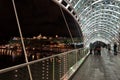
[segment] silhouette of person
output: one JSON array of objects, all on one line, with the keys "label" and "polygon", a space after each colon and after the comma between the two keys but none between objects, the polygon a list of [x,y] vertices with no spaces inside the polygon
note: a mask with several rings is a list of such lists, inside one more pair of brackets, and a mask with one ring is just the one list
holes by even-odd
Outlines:
[{"label": "silhouette of person", "polygon": [[113,47],[114,51],[114,55],[117,55],[117,44],[115,42]]}]

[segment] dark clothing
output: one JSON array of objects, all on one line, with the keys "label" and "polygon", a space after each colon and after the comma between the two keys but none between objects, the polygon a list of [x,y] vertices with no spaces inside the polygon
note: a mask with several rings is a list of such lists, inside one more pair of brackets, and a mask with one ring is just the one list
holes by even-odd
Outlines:
[{"label": "dark clothing", "polygon": [[107,46],[107,47],[110,52],[111,48],[110,44],[107,45]]},{"label": "dark clothing", "polygon": [[92,54],[93,46],[92,42],[91,44],[90,42],[90,54]]},{"label": "dark clothing", "polygon": [[117,44],[114,44],[114,54],[117,55]]},{"label": "dark clothing", "polygon": [[99,44],[95,46],[94,49],[94,54],[99,55],[101,55],[101,46]]}]

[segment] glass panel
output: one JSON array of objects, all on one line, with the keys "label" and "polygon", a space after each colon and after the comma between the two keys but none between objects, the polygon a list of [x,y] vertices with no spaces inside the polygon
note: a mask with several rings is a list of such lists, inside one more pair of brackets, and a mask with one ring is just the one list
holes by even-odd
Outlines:
[{"label": "glass panel", "polygon": [[72,37],[74,38],[75,42],[81,42],[82,40],[81,29],[80,31],[79,26],[69,13],[62,9],[66,20],[69,28],[70,30],[70,32],[69,31],[66,24],[60,9],[56,4],[46,0],[42,0],[38,1],[37,0],[31,1],[31,0],[26,1],[22,0],[20,1],[15,1],[19,18],[21,26],[21,28],[23,35],[25,45],[28,59],[30,61],[38,59],[49,56],[53,55],[70,50],[75,48],[73,44],[72,44],[73,42],[71,38],[70,33],[71,32]]},{"label": "glass panel", "polygon": [[17,24],[16,18],[14,13],[13,4],[12,6],[12,1],[7,1],[1,0],[0,3],[0,27],[1,25],[0,34],[0,69],[6,68],[12,66],[23,63],[25,62],[24,55],[21,43],[20,36]]},{"label": "glass panel", "polygon": [[21,67],[23,68],[19,68],[5,73],[0,74],[0,80],[30,80],[29,77],[28,71],[27,67]]}]

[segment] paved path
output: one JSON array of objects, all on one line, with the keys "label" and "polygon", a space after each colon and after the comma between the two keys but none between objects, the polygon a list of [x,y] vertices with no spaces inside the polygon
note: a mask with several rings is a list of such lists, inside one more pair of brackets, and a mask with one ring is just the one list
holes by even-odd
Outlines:
[{"label": "paved path", "polygon": [[120,80],[120,54],[119,54],[116,56],[115,56],[110,52],[109,52],[105,49],[103,48],[101,52],[103,54],[100,56],[94,55],[90,55],[86,61],[78,70],[71,80]]}]

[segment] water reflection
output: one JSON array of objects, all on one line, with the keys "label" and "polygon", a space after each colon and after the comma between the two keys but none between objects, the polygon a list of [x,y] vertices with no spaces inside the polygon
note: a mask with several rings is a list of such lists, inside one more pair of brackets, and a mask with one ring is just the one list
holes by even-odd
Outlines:
[{"label": "water reflection", "polygon": [[[0,69],[1,69],[15,65],[20,64],[25,62],[25,59],[23,50],[21,46],[15,46],[1,45],[0,48]],[[49,47],[37,48],[33,47],[35,48],[30,47],[26,47],[27,56],[29,61],[31,61],[39,59],[53,55],[63,52],[70,50],[71,49],[66,48],[54,47]]]}]

